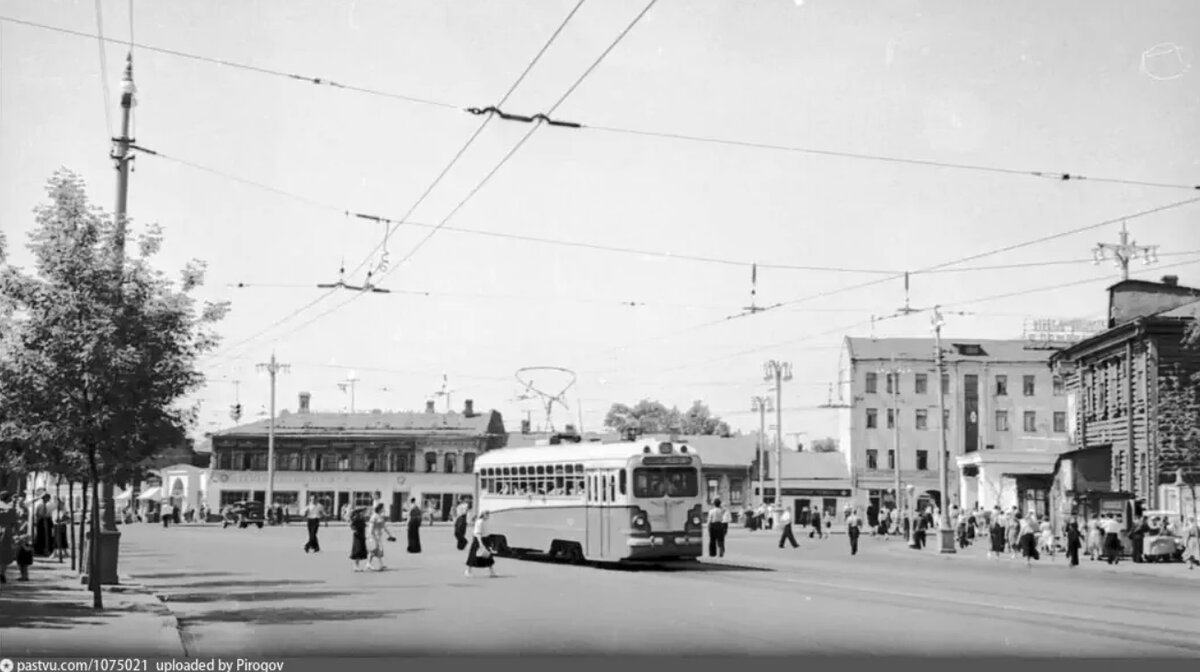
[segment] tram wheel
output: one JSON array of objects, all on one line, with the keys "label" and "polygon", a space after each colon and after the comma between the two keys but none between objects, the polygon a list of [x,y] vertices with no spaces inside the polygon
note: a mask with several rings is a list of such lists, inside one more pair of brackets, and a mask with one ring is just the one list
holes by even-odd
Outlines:
[{"label": "tram wheel", "polygon": [[584,564],[585,558],[581,546],[577,543],[570,543],[566,545],[565,557],[572,564]]}]

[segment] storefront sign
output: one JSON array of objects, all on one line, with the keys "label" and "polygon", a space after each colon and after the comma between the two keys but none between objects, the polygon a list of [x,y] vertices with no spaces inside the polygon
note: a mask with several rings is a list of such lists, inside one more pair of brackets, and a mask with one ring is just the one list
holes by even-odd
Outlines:
[{"label": "storefront sign", "polygon": [[[782,488],[783,497],[802,497],[806,496],[813,497],[851,497],[851,490],[847,489],[821,489],[799,488]],[[775,493],[775,488],[769,487],[764,488],[765,496],[769,496],[773,497]]]}]

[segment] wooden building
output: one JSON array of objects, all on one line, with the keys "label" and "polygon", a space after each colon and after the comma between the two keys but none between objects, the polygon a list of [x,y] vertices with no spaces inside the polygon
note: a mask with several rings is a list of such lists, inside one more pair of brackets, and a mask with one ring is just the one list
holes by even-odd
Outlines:
[{"label": "wooden building", "polygon": [[[1200,371],[1200,351],[1186,349],[1183,336],[1200,315],[1200,289],[1179,286],[1177,276],[1165,276],[1160,283],[1128,279],[1109,288],[1109,322],[1106,330],[1053,355],[1050,365],[1067,380],[1069,428],[1068,437],[1074,452],[1070,464],[1107,459],[1108,478],[1105,484],[1066,473],[1056,473],[1056,490],[1062,499],[1060,510],[1090,517],[1101,511],[1124,511],[1123,518],[1128,521],[1131,501],[1150,509],[1160,506],[1159,486],[1173,479],[1180,464],[1170,458],[1175,439],[1164,423],[1163,393],[1173,376],[1189,376]],[[1079,488],[1077,482],[1088,483],[1087,490]]]}]

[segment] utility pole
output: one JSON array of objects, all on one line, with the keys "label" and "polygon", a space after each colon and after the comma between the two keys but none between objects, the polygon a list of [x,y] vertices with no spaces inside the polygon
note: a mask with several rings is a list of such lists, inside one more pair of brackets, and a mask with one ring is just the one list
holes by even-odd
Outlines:
[{"label": "utility pole", "polygon": [[[359,380],[356,376],[354,371],[350,371],[346,380],[338,383],[339,389],[343,392],[349,390],[350,396],[350,413],[355,413],[355,391],[356,385]],[[272,410],[272,415],[274,414]]]},{"label": "utility pole", "polygon": [[781,482],[783,435],[782,422],[782,382],[792,381],[792,372],[790,363],[770,359],[764,366],[764,381],[774,381],[776,396],[776,434],[777,448],[776,452],[775,501],[776,507],[780,507],[782,503],[782,493]]},{"label": "utility pole", "polygon": [[935,335],[935,358],[938,377],[939,423],[940,446],[939,453],[939,472],[941,496],[939,522],[940,553],[955,554],[954,531],[949,520],[949,510],[948,447],[946,429],[945,389],[942,385],[942,378],[945,368],[944,353],[941,346],[941,330],[945,322],[938,306],[933,306],[932,324]]},{"label": "utility pole", "polygon": [[895,504],[897,516],[897,520],[902,520],[905,507],[902,501],[901,482],[900,437],[900,419],[899,400],[900,374],[910,371],[898,366],[894,354],[891,358],[891,367],[878,370],[885,375],[886,384],[890,389],[893,431],[893,460]]},{"label": "utility pole", "polygon": [[765,495],[763,477],[765,467],[764,454],[765,430],[765,414],[772,409],[772,398],[766,395],[752,397],[752,410],[760,413],[760,429],[757,450],[757,459],[758,469],[757,479],[758,483],[759,505],[763,504],[765,500]]},{"label": "utility pole", "polygon": [[1129,280],[1129,263],[1140,255],[1146,265],[1157,262],[1157,245],[1142,246],[1130,239],[1124,222],[1119,236],[1120,240],[1118,244],[1100,243],[1093,249],[1094,258],[1093,263],[1097,265],[1105,259],[1112,259],[1117,267],[1121,269],[1123,280]]},{"label": "utility pole", "polygon": [[277,362],[274,351],[268,363],[261,363],[257,365],[257,370],[269,372],[270,378],[270,405],[268,443],[268,478],[266,496],[264,503],[264,509],[268,508],[273,504],[275,465],[275,424],[276,414],[275,410],[277,374],[282,371],[287,373],[290,369],[290,365]]}]

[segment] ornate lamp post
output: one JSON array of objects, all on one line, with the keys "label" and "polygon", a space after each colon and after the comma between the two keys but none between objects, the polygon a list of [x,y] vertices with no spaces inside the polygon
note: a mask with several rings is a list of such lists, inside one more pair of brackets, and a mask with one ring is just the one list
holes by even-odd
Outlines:
[{"label": "ornate lamp post", "polygon": [[1112,259],[1117,267],[1121,269],[1123,280],[1129,280],[1129,263],[1140,255],[1146,265],[1157,262],[1157,245],[1137,245],[1135,241],[1131,240],[1124,224],[1122,225],[1119,244],[1100,243],[1093,249],[1094,258],[1093,263],[1098,264],[1105,259]]}]

